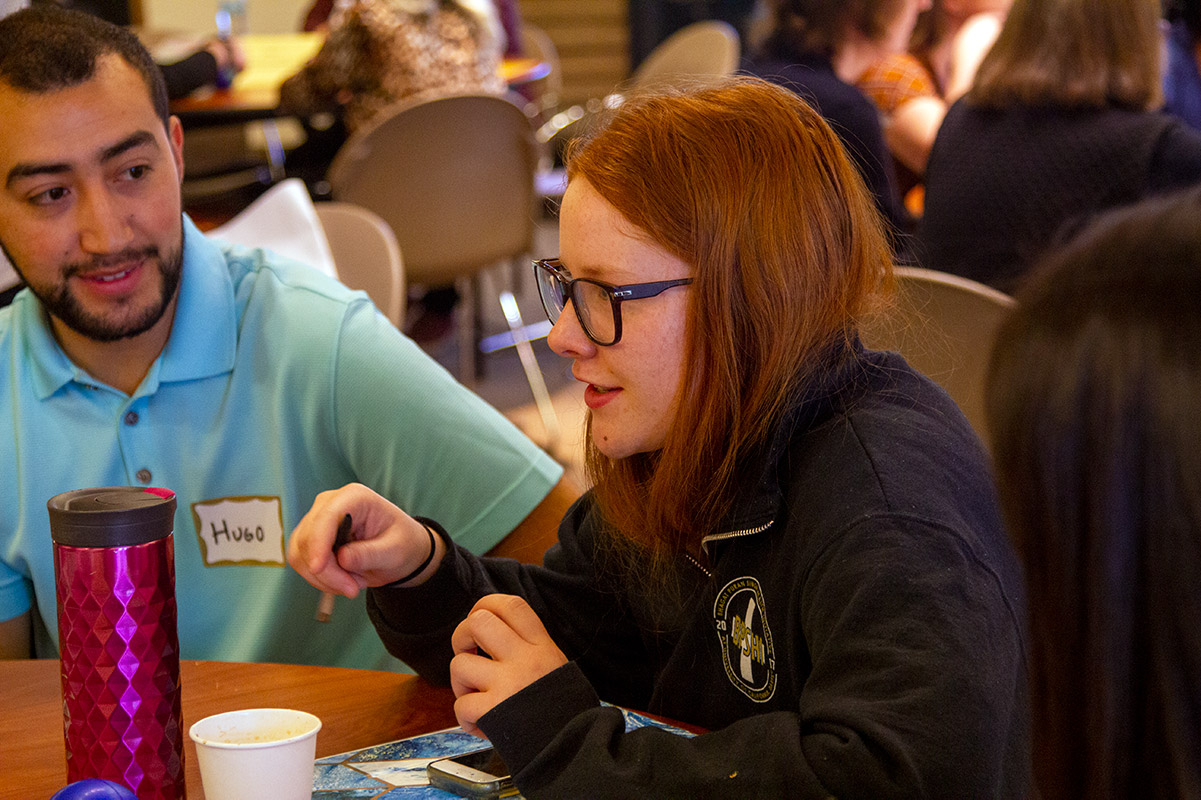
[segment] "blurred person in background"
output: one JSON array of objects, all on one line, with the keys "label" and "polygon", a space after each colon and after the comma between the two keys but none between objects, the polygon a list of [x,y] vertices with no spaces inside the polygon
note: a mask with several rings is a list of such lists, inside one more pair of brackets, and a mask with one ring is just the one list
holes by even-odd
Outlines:
[{"label": "blurred person in background", "polygon": [[205,87],[221,87],[222,81],[244,69],[246,65],[245,55],[236,37],[210,39],[199,49],[179,61],[158,64],[165,78],[169,100],[179,99]]},{"label": "blurred person in background", "polygon": [[[169,99],[182,98],[201,88],[220,86],[221,78],[241,71],[245,66],[245,56],[236,38],[224,39],[213,37],[204,42],[184,58],[166,63],[158,63],[165,79]],[[116,25],[129,26],[133,21],[128,0],[33,0],[33,5],[52,5],[84,12],[98,17]]]},{"label": "blurred person in background", "polygon": [[919,15],[907,52],[890,54],[872,65],[857,79],[857,84],[882,113],[885,139],[897,165],[899,187],[903,196],[921,182],[930,151],[948,106],[969,89],[978,65],[996,38],[1012,0],[933,0],[933,5]]},{"label": "blurred person in background", "polygon": [[506,90],[499,71],[503,36],[492,0],[343,0],[333,7],[328,35],[320,51],[296,74],[287,79],[281,87],[281,108],[305,118],[321,112],[332,113],[344,123],[347,135],[369,123],[377,114],[398,101],[421,94],[481,91],[500,93]]},{"label": "blurred person in background", "polygon": [[[507,58],[521,55],[521,15],[517,0],[493,0],[505,37],[504,53]],[[329,31],[329,20],[337,0],[316,0],[308,10],[302,24],[302,30],[309,32],[318,31],[325,32]]]},{"label": "blurred person in background", "polygon": [[1194,128],[1201,129],[1201,0],[1169,0],[1166,11],[1169,28],[1167,34],[1167,63],[1164,76],[1164,90],[1165,110],[1179,117]]},{"label": "blurred person in background", "polygon": [[[281,88],[281,108],[303,118],[307,141],[289,155],[289,173],[305,180],[314,195],[337,151],[355,131],[370,124],[380,113],[406,99],[464,92],[502,94],[507,88],[499,73],[504,34],[493,0],[337,0],[333,6],[327,38],[320,51],[296,74],[286,80]],[[453,287],[432,287],[412,304],[413,320],[406,331],[421,343],[441,338],[453,330],[452,312],[459,298]]]},{"label": "blurred person in background", "polygon": [[908,251],[907,235],[914,222],[902,204],[892,158],[885,142],[878,111],[854,84],[867,68],[887,54],[905,51],[919,12],[928,7],[931,0],[770,0],[763,41],[753,48],[743,64],[743,70],[793,90],[816,108],[840,136],[889,224],[894,252],[904,258]]},{"label": "blurred person in background", "polygon": [[924,214],[918,230],[918,257],[922,266],[963,276],[1012,293],[1032,262],[1066,229],[1100,211],[1201,182],[1201,134],[1161,110],[1162,41],[1159,0],[1015,0],[995,44],[981,63],[971,90],[950,108],[940,128],[926,169]]},{"label": "blurred person in background", "polygon": [[1201,451],[1201,312],[1201,191],[1196,190],[1105,213],[1062,249],[1049,253],[1018,294],[1015,312],[1000,330],[988,381],[987,404],[1001,504],[1024,566],[1028,592],[1034,776],[1042,800],[1182,800],[1201,796]]}]

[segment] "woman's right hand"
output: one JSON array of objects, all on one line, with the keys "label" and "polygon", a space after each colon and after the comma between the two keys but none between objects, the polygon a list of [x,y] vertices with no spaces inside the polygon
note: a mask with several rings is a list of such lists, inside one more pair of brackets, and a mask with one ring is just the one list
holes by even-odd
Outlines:
[{"label": "woman's right hand", "polygon": [[[339,489],[321,493],[289,537],[287,552],[289,564],[313,586],[323,591],[354,597],[363,589],[391,583],[407,575],[425,560],[430,551],[430,535],[424,526],[385,498],[361,484],[350,484]],[[440,536],[434,536],[434,553],[429,565],[405,586],[418,586],[435,572],[445,552],[445,544]],[[334,544],[339,524],[348,513],[351,517],[350,541],[334,553]]]},{"label": "woman's right hand", "polygon": [[567,658],[550,636],[541,620],[525,599],[514,595],[492,594],[481,598],[452,634],[451,644],[455,654],[450,664],[451,685],[456,696],[455,715],[460,724],[469,734],[486,738],[477,725],[479,718],[526,687],[567,663]]}]

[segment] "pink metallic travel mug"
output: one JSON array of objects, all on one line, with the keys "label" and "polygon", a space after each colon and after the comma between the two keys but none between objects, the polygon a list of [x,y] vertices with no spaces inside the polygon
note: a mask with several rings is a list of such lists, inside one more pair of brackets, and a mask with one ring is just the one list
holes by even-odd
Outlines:
[{"label": "pink metallic travel mug", "polygon": [[54,556],[68,781],[90,778],[107,779],[131,788],[140,800],[180,800],[185,793],[172,529],[176,503],[173,491],[127,487],[82,489],[57,495],[48,501]]}]

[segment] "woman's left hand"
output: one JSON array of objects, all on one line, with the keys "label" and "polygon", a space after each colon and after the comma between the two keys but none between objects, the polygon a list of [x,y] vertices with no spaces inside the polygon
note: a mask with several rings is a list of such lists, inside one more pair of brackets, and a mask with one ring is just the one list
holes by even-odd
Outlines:
[{"label": "woman's left hand", "polygon": [[212,39],[206,43],[205,49],[214,57],[219,72],[228,71],[234,74],[241,72],[246,67],[246,55],[239,41],[235,37],[227,39]]},{"label": "woman's left hand", "polygon": [[494,594],[483,597],[456,629],[451,640],[455,655],[450,664],[451,684],[456,696],[455,711],[458,721],[467,732],[483,737],[475,722],[487,712],[522,689],[566,663],[567,659],[550,637],[538,616],[524,599],[513,595]]}]

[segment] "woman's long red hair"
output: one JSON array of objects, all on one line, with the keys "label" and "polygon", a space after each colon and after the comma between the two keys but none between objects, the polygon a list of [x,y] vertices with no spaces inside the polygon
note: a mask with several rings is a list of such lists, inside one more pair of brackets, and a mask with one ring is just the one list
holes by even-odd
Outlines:
[{"label": "woman's long red hair", "polygon": [[736,78],[687,90],[667,90],[628,99],[604,125],[576,143],[567,156],[568,180],[583,179],[651,240],[695,268],[688,299],[685,367],[677,413],[661,451],[619,459],[604,457],[589,440],[587,466],[602,513],[616,531],[660,557],[686,550],[694,552],[730,509],[739,473],[761,455],[784,412],[804,390],[830,342],[853,337],[857,321],[892,284],[890,250],[875,205],[837,137],[820,116],[792,92],[756,79]]}]

